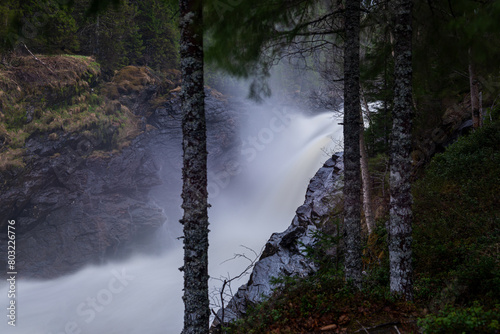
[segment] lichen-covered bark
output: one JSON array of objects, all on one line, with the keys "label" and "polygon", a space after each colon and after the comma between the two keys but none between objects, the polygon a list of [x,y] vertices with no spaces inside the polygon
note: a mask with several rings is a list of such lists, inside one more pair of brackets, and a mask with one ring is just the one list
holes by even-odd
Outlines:
[{"label": "lichen-covered bark", "polygon": [[470,47],[468,51],[469,53],[469,78],[470,86],[471,104],[472,114],[473,128],[475,129],[481,127],[481,121],[479,101],[479,84],[475,68],[474,61],[472,58],[472,52]]},{"label": "lichen-covered bark", "polygon": [[359,53],[360,13],[360,0],[351,0],[346,2],[345,19],[345,32],[346,30],[344,53],[344,165],[345,169],[344,196],[344,218],[346,251],[345,260],[345,274],[347,280],[352,280],[355,285],[360,286],[362,265],[361,254],[361,244],[360,221],[361,204],[360,149],[359,142],[360,136],[360,94],[359,71]]},{"label": "lichen-covered bark", "polygon": [[394,103],[391,154],[390,183],[390,221],[389,228],[390,288],[392,293],[402,296],[408,300],[413,299],[412,270],[411,258],[412,254],[412,207],[412,202],[410,178],[411,172],[411,156],[412,97],[412,0],[395,0],[394,53],[395,60],[394,87]]},{"label": "lichen-covered bark", "polygon": [[181,221],[184,226],[184,294],[183,298],[185,309],[183,334],[207,334],[209,330],[208,261],[208,207],[207,174],[206,123],[205,119],[203,73],[203,40],[202,17],[202,0],[180,0],[181,56],[182,85],[181,98],[182,102],[183,122],[183,187],[182,194],[184,215]]},{"label": "lichen-covered bark", "polygon": [[[360,133],[360,141],[361,169],[363,189],[363,206],[368,235],[371,235],[374,230],[376,226],[375,221],[375,217],[373,212],[372,203],[372,192],[371,194],[372,185],[369,171],[368,166],[368,155],[366,150],[366,146],[364,136],[364,122],[363,117],[364,116],[360,115],[361,126]],[[361,88],[361,96],[367,116],[370,113],[368,104],[364,95]]]},{"label": "lichen-covered bark", "polygon": [[361,157],[360,161],[363,187],[363,206],[368,235],[371,235],[375,229],[375,218],[373,212],[371,198],[372,200],[371,187],[372,187],[370,175],[368,167],[368,155],[367,155],[364,137],[363,127],[360,132],[360,153]]}]

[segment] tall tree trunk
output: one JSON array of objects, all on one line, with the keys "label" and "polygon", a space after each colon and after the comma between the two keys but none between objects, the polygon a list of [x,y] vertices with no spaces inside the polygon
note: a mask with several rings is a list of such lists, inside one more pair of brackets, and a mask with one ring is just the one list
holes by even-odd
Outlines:
[{"label": "tall tree trunk", "polygon": [[344,218],[346,251],[345,260],[345,275],[347,280],[352,280],[357,287],[361,286],[361,272],[362,268],[361,251],[361,238],[360,223],[361,201],[360,148],[359,144],[360,134],[360,86],[359,77],[360,15],[360,0],[347,0],[346,4],[345,17],[345,29],[346,33],[344,51],[344,169],[345,176],[344,185]]},{"label": "tall tree trunk", "polygon": [[183,334],[207,334],[209,330],[208,261],[208,206],[207,173],[206,126],[204,103],[203,55],[202,0],[179,0],[181,39],[180,44],[181,56],[182,86],[181,95],[183,118],[182,122],[183,138],[183,187],[182,194],[184,215],[181,221],[184,231],[184,293],[183,299],[185,308]]},{"label": "tall tree trunk", "polygon": [[411,174],[411,156],[412,102],[412,0],[396,0],[395,4],[394,51],[395,62],[394,83],[394,102],[391,153],[390,184],[390,224],[389,228],[390,288],[393,294],[400,295],[410,301],[413,297],[412,262],[411,264],[412,250],[411,246],[412,240],[412,202],[410,178]]},{"label": "tall tree trunk", "polygon": [[475,69],[474,60],[473,62],[471,49],[469,48],[468,52],[469,64],[469,76],[470,86],[471,104],[472,114],[473,128],[475,129],[481,126],[480,104],[479,97],[479,85]]},{"label": "tall tree trunk", "polygon": [[[367,154],[364,136],[364,124],[363,117],[364,116],[360,115],[361,124],[360,135],[360,152],[361,158],[360,162],[363,186],[363,206],[366,224],[369,236],[374,231],[375,227],[375,218],[373,213],[372,204],[372,196],[371,191],[372,185],[370,175],[368,168],[368,156]],[[369,114],[369,108],[363,93],[362,98],[367,114]]]},{"label": "tall tree trunk", "polygon": [[97,59],[100,56],[99,52],[100,52],[99,48],[100,38],[100,16],[101,15],[97,14],[96,21],[96,32],[95,37],[96,35],[95,43],[94,54]]},{"label": "tall tree trunk", "polygon": [[360,153],[361,157],[360,160],[361,170],[363,189],[363,207],[366,224],[368,235],[372,234],[375,229],[375,218],[373,212],[371,198],[372,200],[371,187],[371,181],[370,174],[368,168],[368,160],[364,137],[363,130],[361,130],[360,137]]}]

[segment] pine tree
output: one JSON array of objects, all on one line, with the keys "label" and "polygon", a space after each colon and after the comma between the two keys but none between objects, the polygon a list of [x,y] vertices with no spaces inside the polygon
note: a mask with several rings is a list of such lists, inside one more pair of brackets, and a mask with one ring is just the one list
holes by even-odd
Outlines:
[{"label": "pine tree", "polygon": [[135,3],[138,9],[138,14],[136,20],[138,23],[140,36],[142,36],[144,51],[139,62],[152,68],[159,71],[164,70],[178,68],[179,64],[178,44],[179,36],[178,28],[175,26],[176,8],[172,3],[168,3],[164,0],[130,0]]},{"label": "pine tree", "polygon": [[20,42],[20,37],[18,34],[18,26],[20,23],[19,17],[20,9],[20,5],[18,1],[10,0],[4,0],[0,5],[0,53],[4,54],[6,51],[11,49],[15,47],[16,43]]},{"label": "pine tree", "polygon": [[183,189],[182,194],[184,214],[181,222],[184,226],[184,294],[183,298],[185,307],[183,334],[208,334],[209,325],[208,268],[208,208],[206,126],[204,104],[203,48],[202,1],[198,0],[179,0],[180,9],[181,51],[182,90],[181,95],[183,118],[182,122],[183,138]]},{"label": "pine tree", "polygon": [[350,0],[346,2],[345,15],[345,32],[346,30],[344,53],[344,172],[345,176],[344,183],[344,218],[346,251],[345,260],[345,275],[347,280],[352,280],[356,286],[360,286],[362,266],[361,253],[361,236],[360,225],[361,203],[360,199],[361,193],[360,156],[360,85],[359,58],[360,36],[360,0]]},{"label": "pine tree", "polygon": [[390,211],[389,234],[390,284],[390,289],[392,293],[403,296],[406,300],[412,300],[413,294],[412,247],[412,202],[410,176],[411,172],[411,156],[412,104],[412,0],[395,0],[394,53],[395,62],[394,69],[394,97],[390,177]]},{"label": "pine tree", "polygon": [[79,50],[79,42],[76,37],[77,25],[72,13],[72,8],[66,4],[60,3],[56,1],[43,1],[28,0],[24,1],[6,1],[0,8],[0,15],[7,14],[7,17],[2,18],[3,24],[7,31],[0,28],[0,34],[7,33],[4,37],[5,45],[6,49],[18,47],[20,43],[27,45],[32,52],[51,54],[65,52],[74,52]]}]

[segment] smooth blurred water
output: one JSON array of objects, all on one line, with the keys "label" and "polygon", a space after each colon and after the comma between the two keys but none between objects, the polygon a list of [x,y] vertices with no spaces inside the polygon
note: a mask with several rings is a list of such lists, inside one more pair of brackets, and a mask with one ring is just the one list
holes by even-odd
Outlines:
[{"label": "smooth blurred water", "polygon": [[[321,149],[332,144],[331,137],[341,138],[341,128],[331,115],[325,114],[309,117],[290,111],[279,114],[255,110],[250,115],[249,126],[242,129],[243,151],[236,168],[227,173],[210,174],[210,230],[210,262],[211,288],[213,292],[221,285],[217,278],[237,276],[249,263],[244,258],[224,262],[235,254],[244,253],[249,257],[255,256],[241,245],[259,252],[272,233],[283,231],[290,223],[297,207],[302,204],[308,182],[328,156]],[[18,273],[16,310],[17,314],[16,327],[7,325],[8,288],[5,282],[0,283],[0,305],[4,305],[0,333],[39,334],[81,333],[90,334],[140,334],[181,333],[183,319],[182,288],[182,275],[178,268],[182,266],[182,241],[175,241],[179,244],[160,255],[146,255],[136,256],[125,261],[88,267],[74,274],[49,281],[31,281],[22,279],[22,272]],[[249,278],[245,277],[233,284],[233,292]],[[232,178],[225,178],[229,173]]]}]

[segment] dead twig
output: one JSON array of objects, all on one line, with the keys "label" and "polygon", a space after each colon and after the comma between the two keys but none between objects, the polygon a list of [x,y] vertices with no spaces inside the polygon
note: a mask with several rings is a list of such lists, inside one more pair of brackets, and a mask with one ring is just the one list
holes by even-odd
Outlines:
[{"label": "dead twig", "polygon": [[358,321],[356,319],[356,321],[362,328],[367,334],[369,334],[368,330]]},{"label": "dead twig", "polygon": [[262,250],[258,253],[252,249],[243,245],[239,245],[242,247],[250,251],[254,254],[255,258],[253,260],[245,254],[236,254],[231,258],[222,262],[223,263],[240,258],[243,258],[249,261],[250,263],[244,270],[237,275],[231,278],[228,272],[228,277],[216,279],[222,281],[222,288],[218,291],[220,300],[221,316],[219,317],[212,307],[211,311],[222,326],[224,324],[225,314],[225,304],[224,300],[228,293],[224,291],[228,288],[229,292],[229,297],[233,297],[233,291],[232,293],[231,283],[236,280],[248,274],[260,257]]},{"label": "dead twig", "polygon": [[51,73],[55,73],[50,67],[41,60],[34,55],[28,48],[26,45],[27,44],[22,43],[24,47],[36,61],[40,63],[48,69]]}]

